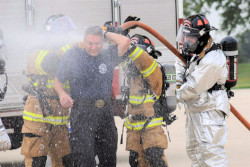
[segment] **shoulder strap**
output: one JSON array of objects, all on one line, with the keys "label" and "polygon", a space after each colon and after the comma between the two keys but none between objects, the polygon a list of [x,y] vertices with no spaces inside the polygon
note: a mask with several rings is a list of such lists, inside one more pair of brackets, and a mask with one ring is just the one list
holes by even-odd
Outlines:
[{"label": "shoulder strap", "polygon": [[220,49],[220,44],[216,43],[212,43],[214,44],[206,51],[205,50],[205,55],[210,52],[214,50]]},{"label": "shoulder strap", "polygon": [[202,58],[208,54],[210,52],[214,50],[220,49],[220,44],[214,43],[213,44],[206,52],[205,50],[205,55],[200,59],[197,61],[197,65],[198,65]]},{"label": "shoulder strap", "polygon": [[166,91],[164,90],[167,90],[168,86],[169,88],[169,83],[165,81],[167,81],[166,75],[164,70],[164,66],[159,63],[161,66],[160,68],[162,73],[162,92],[160,97],[165,97],[165,95]]}]

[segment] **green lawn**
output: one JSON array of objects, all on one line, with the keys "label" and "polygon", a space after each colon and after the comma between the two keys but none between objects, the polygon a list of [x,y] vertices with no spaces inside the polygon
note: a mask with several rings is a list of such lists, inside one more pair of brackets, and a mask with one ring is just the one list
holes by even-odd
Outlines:
[{"label": "green lawn", "polygon": [[238,64],[238,80],[237,85],[233,88],[250,88],[250,63],[241,63],[243,64]]}]

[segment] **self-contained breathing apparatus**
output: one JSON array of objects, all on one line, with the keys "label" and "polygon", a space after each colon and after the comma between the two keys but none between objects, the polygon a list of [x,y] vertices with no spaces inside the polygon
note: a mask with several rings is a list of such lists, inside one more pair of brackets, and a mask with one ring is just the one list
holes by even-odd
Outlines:
[{"label": "self-contained breathing apparatus", "polygon": [[[48,102],[47,99],[58,100],[59,100],[59,97],[57,96],[50,96],[45,94],[47,80],[47,76],[43,75],[30,74],[26,76],[30,78],[29,84],[25,85],[22,86],[22,89],[30,95],[31,95],[37,98],[39,102],[43,115],[43,117],[45,117],[47,116],[46,111],[47,109],[49,113],[51,115],[53,115],[53,111]],[[27,95],[26,97],[25,95],[26,100],[25,98],[24,101],[28,100],[27,99]],[[37,85],[37,86],[34,85],[38,84]]]},{"label": "self-contained breathing apparatus", "polygon": [[227,79],[225,85],[228,97],[229,98],[234,96],[234,94],[230,89],[236,85],[237,83],[237,77],[238,69],[237,65],[238,53],[238,43],[236,39],[232,37],[228,36],[224,38],[223,38],[220,43],[220,46],[222,50],[225,55],[227,60],[227,64],[228,72]]},{"label": "self-contained breathing apparatus", "polygon": [[[209,52],[214,50],[221,49],[226,57],[227,62],[227,66],[228,72],[226,82],[224,87],[225,87],[227,94],[228,98],[234,97],[234,92],[231,91],[231,88],[235,86],[237,83],[237,68],[238,50],[238,44],[236,39],[230,36],[227,36],[222,39],[220,43],[214,43],[211,47],[211,48],[206,51],[205,54],[209,53]],[[219,90],[223,89],[223,86],[216,83],[216,84],[207,91],[211,93],[214,90]]]},{"label": "self-contained breathing apparatus", "polygon": [[[200,54],[205,47],[209,40],[210,36],[210,31],[217,30],[215,27],[211,26],[207,19],[204,15],[200,14],[190,16],[185,19],[183,23],[180,27],[177,36],[176,41],[183,44],[182,57],[186,60],[187,64],[187,68],[188,68],[192,54]],[[211,51],[221,49],[225,55],[227,60],[227,66],[228,72],[227,79],[225,85],[228,97],[229,98],[234,96],[234,93],[230,89],[236,85],[237,81],[237,68],[238,46],[237,41],[235,38],[228,36],[221,40],[220,44],[213,44],[209,49],[205,51],[205,55]],[[219,90],[223,89],[224,85],[215,84],[207,91],[211,93],[214,90]],[[201,59],[197,60],[197,65],[198,65]],[[184,80],[185,83],[185,77]]]},{"label": "self-contained breathing apparatus", "polygon": [[[206,51],[205,54],[205,55],[212,51],[219,49],[221,49],[223,52],[226,58],[227,62],[227,66],[228,72],[226,82],[224,87],[225,87],[227,94],[228,98],[234,97],[234,92],[231,91],[231,87],[232,89],[237,83],[237,77],[238,69],[237,65],[238,53],[238,43],[236,39],[230,36],[227,36],[222,39],[220,43],[214,43],[211,47],[211,48]],[[216,83],[216,84],[211,87],[211,88],[207,91],[211,93],[214,90],[219,90],[223,89],[223,86]],[[184,56],[188,64],[189,64],[190,58],[192,56],[188,55],[190,56]],[[201,59],[197,61],[197,65],[198,65]]]},{"label": "self-contained breathing apparatus", "polygon": [[[176,77],[175,66],[166,64],[162,65],[158,63],[161,67],[163,84],[162,87],[162,93],[159,99],[157,100],[155,96],[155,100],[154,108],[155,112],[155,117],[163,117],[163,121],[167,124],[165,125],[170,125],[171,123],[177,119],[175,114],[171,114],[176,108],[176,99],[175,95],[176,83],[175,85]],[[127,59],[125,63],[126,65],[125,72],[125,76],[124,80],[123,85],[121,88],[123,105],[126,106],[128,102],[130,91],[130,85],[129,85],[131,78],[138,76],[142,77],[143,84],[146,91],[141,93],[145,94],[144,99],[141,103],[142,105],[146,97],[146,94],[154,94],[151,90],[149,85],[145,78],[144,79],[142,75],[133,62],[129,59]],[[160,51],[156,50],[155,49],[153,42],[147,37],[142,35],[136,34],[131,37],[131,43],[138,46],[144,50],[151,56],[155,59],[162,55]],[[148,125],[144,125],[145,127]]]}]

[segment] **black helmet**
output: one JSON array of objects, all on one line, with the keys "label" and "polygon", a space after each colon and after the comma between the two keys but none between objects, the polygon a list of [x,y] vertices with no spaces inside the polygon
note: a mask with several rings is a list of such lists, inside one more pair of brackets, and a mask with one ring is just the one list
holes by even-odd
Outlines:
[{"label": "black helmet", "polygon": [[209,22],[208,21],[205,16],[201,14],[196,14],[198,15],[193,15],[188,17],[185,19],[183,25],[184,23],[184,27],[185,26],[201,30],[203,29],[207,32],[209,32],[211,27],[210,26]]},{"label": "black helmet", "polygon": [[56,32],[62,33],[64,32],[68,32],[72,30],[75,30],[77,28],[73,21],[69,17],[62,14],[55,14],[57,15],[53,15],[48,18],[45,23],[45,27],[46,31],[55,33]]},{"label": "black helmet", "polygon": [[189,52],[197,54],[199,54],[206,45],[210,37],[209,32],[213,30],[218,30],[215,28],[210,26],[209,22],[205,16],[201,14],[198,14],[187,17],[183,22],[183,26],[182,24],[177,35],[177,42],[179,42],[183,44],[183,51],[185,52]]},{"label": "black helmet", "polygon": [[141,48],[154,58],[156,59],[160,56],[163,54],[159,51],[157,50],[155,50],[155,46],[153,42],[147,37],[143,35],[138,34],[134,34],[131,38],[131,43],[140,47]]}]

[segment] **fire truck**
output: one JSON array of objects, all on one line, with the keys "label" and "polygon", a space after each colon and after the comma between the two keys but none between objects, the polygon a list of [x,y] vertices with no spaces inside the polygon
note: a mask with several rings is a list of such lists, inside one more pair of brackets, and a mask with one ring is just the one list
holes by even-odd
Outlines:
[{"label": "fire truck", "polygon": [[[174,0],[87,0],[21,0],[14,0],[8,1],[4,0],[0,0],[0,26],[5,35],[6,49],[5,56],[6,64],[6,69],[9,79],[8,90],[4,100],[0,102],[0,115],[11,138],[12,142],[13,148],[17,148],[21,146],[22,137],[21,130],[23,122],[22,117],[23,109],[24,105],[23,98],[26,94],[22,89],[22,85],[27,83],[27,79],[23,72],[24,71],[29,53],[35,47],[35,43],[39,43],[39,41],[33,41],[33,45],[30,45],[31,37],[33,33],[43,31],[45,20],[50,16],[54,14],[63,14],[68,16],[74,21],[78,28],[79,34],[81,34],[87,26],[94,25],[102,25],[107,21],[112,21],[115,26],[120,26],[127,17],[127,16],[131,15],[139,17],[141,22],[151,27],[162,35],[173,45],[177,47],[175,40],[180,21],[179,21],[181,10],[178,6],[182,6],[182,1]],[[142,34],[147,36],[155,43],[156,49],[162,52],[162,56],[156,61],[172,64],[175,62],[175,56],[161,43],[153,36],[140,28],[130,31],[130,35],[137,33]],[[121,98],[121,91],[120,89],[123,78],[123,73],[119,66],[115,69],[113,82],[114,96],[117,101]]]}]

